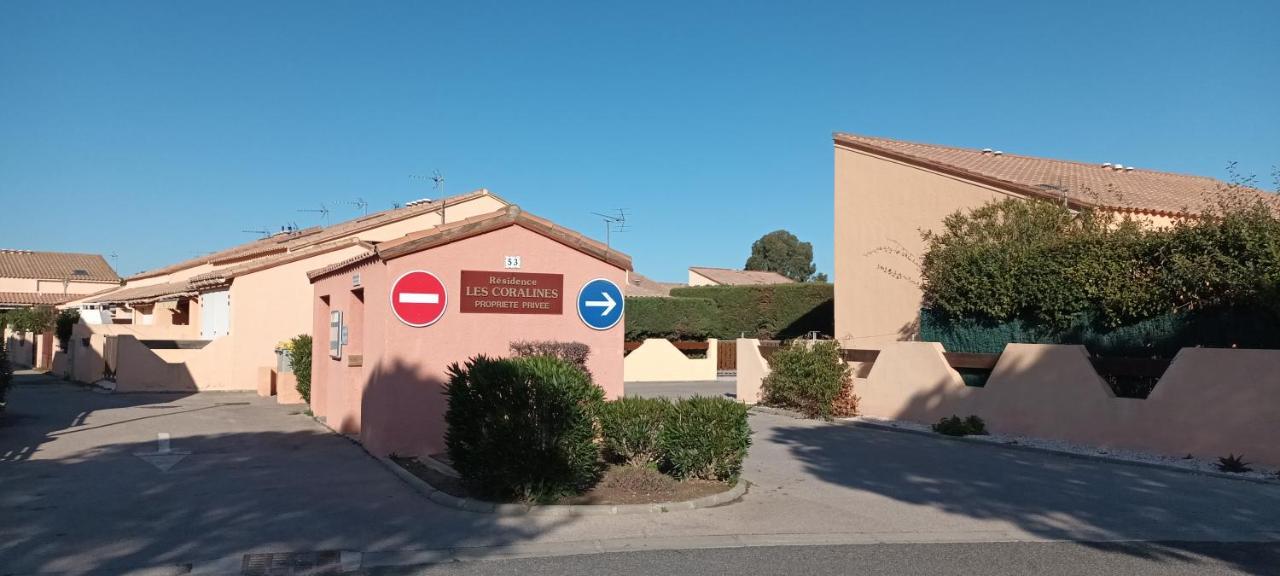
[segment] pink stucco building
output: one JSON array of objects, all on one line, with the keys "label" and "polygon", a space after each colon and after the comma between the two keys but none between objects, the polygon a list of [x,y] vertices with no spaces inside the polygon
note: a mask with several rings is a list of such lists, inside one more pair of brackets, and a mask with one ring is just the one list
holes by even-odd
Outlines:
[{"label": "pink stucco building", "polygon": [[[588,368],[610,398],[620,396],[623,383],[623,323],[604,330],[591,329],[579,317],[575,306],[579,290],[588,282],[599,277],[625,287],[631,259],[599,243],[511,206],[484,214],[372,246],[346,260],[309,272],[315,290],[311,300],[314,340],[311,400],[314,413],[338,431],[355,436],[374,454],[421,455],[443,451],[445,401],[443,391],[449,365],[479,354],[508,355],[511,342],[521,340],[577,341],[591,346]],[[404,275],[416,271],[430,272],[444,288],[444,294],[432,293],[429,300],[444,310],[435,321],[401,320],[394,310],[393,285]]]}]

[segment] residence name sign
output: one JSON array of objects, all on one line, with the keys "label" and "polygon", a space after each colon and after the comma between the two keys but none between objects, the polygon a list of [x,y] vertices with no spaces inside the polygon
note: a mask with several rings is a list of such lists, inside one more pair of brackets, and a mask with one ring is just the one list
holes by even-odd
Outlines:
[{"label": "residence name sign", "polygon": [[461,275],[461,313],[540,314],[561,314],[563,309],[563,274],[526,273],[507,271],[474,271],[462,270]]}]

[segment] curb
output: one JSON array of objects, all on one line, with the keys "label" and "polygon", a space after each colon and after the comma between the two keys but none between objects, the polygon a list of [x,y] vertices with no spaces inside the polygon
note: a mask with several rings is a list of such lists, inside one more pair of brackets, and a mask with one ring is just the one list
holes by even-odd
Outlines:
[{"label": "curb", "polygon": [[535,505],[495,503],[454,496],[439,490],[386,457],[374,457],[386,468],[431,501],[441,505],[469,512],[491,513],[503,516],[545,515],[554,516],[588,516],[663,513],[712,507],[737,501],[746,493],[748,482],[742,479],[726,491],[686,501],[649,504],[599,505]]},{"label": "curb", "polygon": [[749,408],[752,412],[830,423],[877,430],[910,434],[948,441],[953,441],[975,445],[1048,454],[1075,459],[1099,462],[1114,463],[1193,475],[1269,485],[1280,485],[1280,478],[1274,479],[1250,477],[1227,473],[1192,469],[1161,463],[1134,460],[1102,454],[1084,454],[1077,452],[1020,444],[1013,444],[975,438],[951,436],[863,420],[841,419],[826,421],[808,418],[801,414],[790,410],[756,405]]}]

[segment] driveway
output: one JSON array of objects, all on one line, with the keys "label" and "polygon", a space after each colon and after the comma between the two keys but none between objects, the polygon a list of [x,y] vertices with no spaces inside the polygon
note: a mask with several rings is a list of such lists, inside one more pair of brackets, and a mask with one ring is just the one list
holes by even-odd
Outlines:
[{"label": "driveway", "polygon": [[736,378],[732,376],[727,377],[723,376],[714,381],[683,381],[661,382],[624,382],[624,395],[631,397],[652,397],[683,398],[695,396],[720,396],[732,398],[736,397]]},{"label": "driveway", "polygon": [[[42,377],[26,376],[10,395],[10,411],[0,426],[0,573],[116,571],[143,566],[164,566],[176,571],[253,552],[335,550],[361,551],[366,566],[434,558],[497,558],[606,552],[803,544],[916,544],[1045,541],[1163,541],[1139,554],[1174,563],[1205,551],[1186,543],[1280,540],[1280,486],[1209,477],[923,436],[757,414],[752,416],[754,445],[744,475],[753,484],[741,502],[704,510],[622,516],[500,516],[456,511],[427,501],[352,442],[325,429],[295,408],[243,393],[104,395]],[[173,451],[190,451],[165,472],[165,461],[135,455],[155,452],[159,433],[169,433]]]}]

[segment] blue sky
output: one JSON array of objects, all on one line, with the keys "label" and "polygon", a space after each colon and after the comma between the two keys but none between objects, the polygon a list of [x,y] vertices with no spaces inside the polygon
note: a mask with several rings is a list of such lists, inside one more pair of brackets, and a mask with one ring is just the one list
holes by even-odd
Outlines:
[{"label": "blue sky", "polygon": [[350,202],[362,197],[376,210],[433,193],[409,175],[443,171],[451,194],[484,186],[531,211],[598,237],[604,226],[591,212],[628,207],[632,229],[613,243],[633,256],[638,271],[659,279],[682,280],[688,265],[741,266],[758,236],[782,227],[813,243],[819,270],[832,270],[832,131],[839,131],[1224,177],[1229,160],[1268,182],[1280,158],[1280,2],[896,2],[873,6],[855,2],[582,2],[37,2],[9,0],[0,5],[0,233],[0,247],[114,253],[125,275],[252,239],[244,230],[319,223],[318,215],[296,210],[328,205],[334,221],[360,215]]}]

